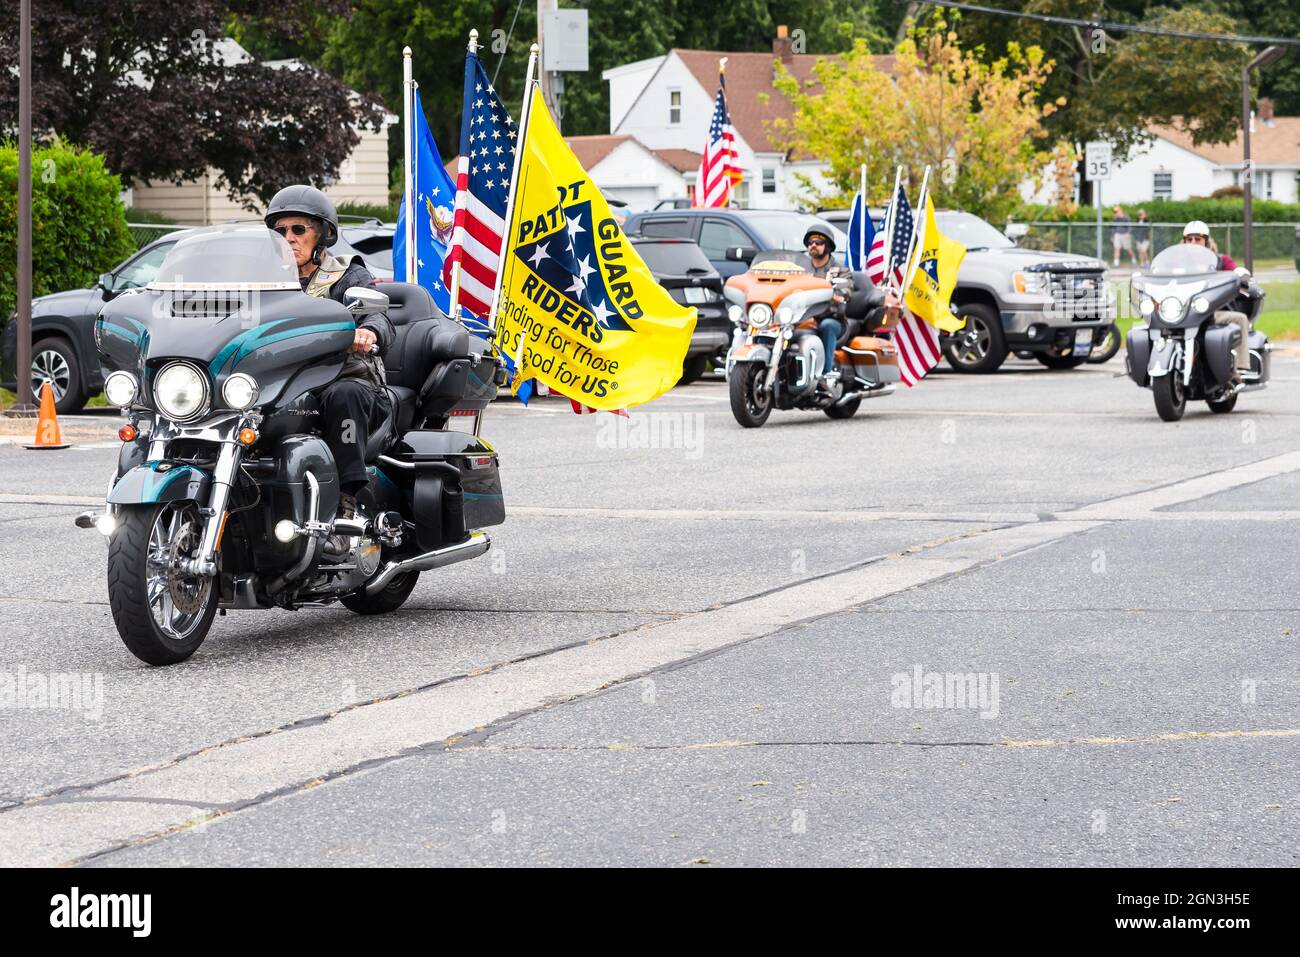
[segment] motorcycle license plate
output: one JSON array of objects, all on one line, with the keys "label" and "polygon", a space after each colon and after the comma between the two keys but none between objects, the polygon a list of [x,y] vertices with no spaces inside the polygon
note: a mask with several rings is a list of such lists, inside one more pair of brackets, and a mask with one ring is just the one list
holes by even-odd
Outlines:
[{"label": "motorcycle license plate", "polygon": [[1081,356],[1084,357],[1089,356],[1092,350],[1093,334],[1091,329],[1076,330],[1073,351],[1073,355],[1077,357]]}]

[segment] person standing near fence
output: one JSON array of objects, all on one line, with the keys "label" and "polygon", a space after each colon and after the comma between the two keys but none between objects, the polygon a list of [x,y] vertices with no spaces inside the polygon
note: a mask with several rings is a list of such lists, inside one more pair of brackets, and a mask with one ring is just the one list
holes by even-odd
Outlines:
[{"label": "person standing near fence", "polygon": [[1138,260],[1139,269],[1147,269],[1150,264],[1151,228],[1146,211],[1143,209],[1138,211],[1138,217],[1133,227],[1134,238]]},{"label": "person standing near fence", "polygon": [[1114,209],[1114,224],[1112,228],[1112,239],[1114,255],[1114,266],[1118,267],[1120,264],[1122,251],[1127,251],[1130,262],[1135,263],[1133,252],[1130,221],[1120,206],[1116,205]]}]

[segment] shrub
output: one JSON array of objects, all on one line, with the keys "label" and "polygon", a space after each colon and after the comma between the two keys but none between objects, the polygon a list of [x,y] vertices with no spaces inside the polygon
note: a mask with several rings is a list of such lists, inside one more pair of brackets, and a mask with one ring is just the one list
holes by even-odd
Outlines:
[{"label": "shrub", "polygon": [[375,218],[385,223],[392,223],[396,221],[397,213],[397,204],[386,206],[348,202],[338,204],[336,211],[340,217],[349,216]]},{"label": "shrub", "polygon": [[[102,157],[84,149],[58,143],[33,150],[32,177],[33,207],[32,212],[33,296],[93,285],[99,274],[113,267],[136,249],[126,225],[119,178],[106,169]],[[16,307],[18,172],[18,149],[13,142],[0,143],[0,318],[6,319]]]}]

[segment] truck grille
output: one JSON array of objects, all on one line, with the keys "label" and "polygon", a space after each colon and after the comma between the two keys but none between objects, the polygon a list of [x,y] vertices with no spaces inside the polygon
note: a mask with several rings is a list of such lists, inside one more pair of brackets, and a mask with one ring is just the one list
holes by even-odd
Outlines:
[{"label": "truck grille", "polygon": [[1108,296],[1103,271],[1054,271],[1049,273],[1049,286],[1053,301],[1053,310],[1060,317],[1078,321],[1093,321],[1107,317]]}]

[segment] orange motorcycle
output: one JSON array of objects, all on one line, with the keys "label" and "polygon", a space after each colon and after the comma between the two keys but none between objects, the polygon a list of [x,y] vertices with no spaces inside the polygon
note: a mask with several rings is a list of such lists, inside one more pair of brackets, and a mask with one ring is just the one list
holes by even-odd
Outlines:
[{"label": "orange motorcycle", "polygon": [[[745,428],[762,427],[773,409],[820,409],[833,420],[853,417],[864,399],[891,394],[900,378],[895,348],[889,340],[863,333],[882,324],[884,295],[860,272],[851,274],[856,291],[851,293],[848,276],[834,282],[814,275],[808,255],[784,250],[757,253],[748,272],[728,279],[724,291],[736,329],[726,366],[731,408],[738,423]],[[834,359],[839,378],[824,380],[825,345],[817,334],[817,320],[837,309],[831,299],[838,291],[847,297],[843,317],[844,330],[838,340]]]}]

